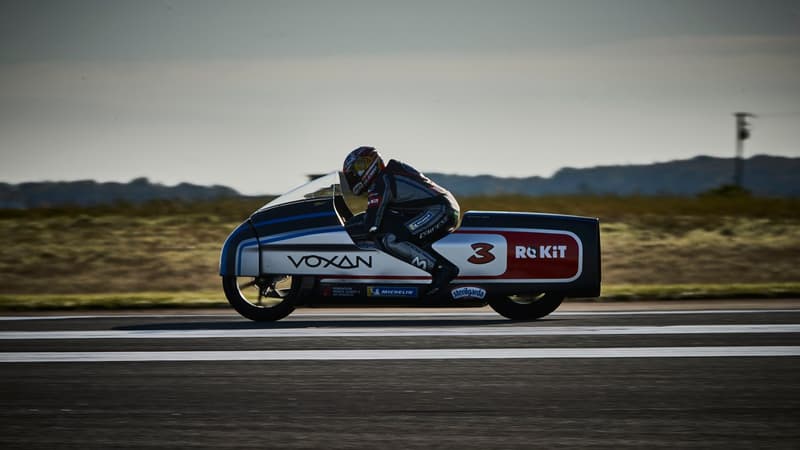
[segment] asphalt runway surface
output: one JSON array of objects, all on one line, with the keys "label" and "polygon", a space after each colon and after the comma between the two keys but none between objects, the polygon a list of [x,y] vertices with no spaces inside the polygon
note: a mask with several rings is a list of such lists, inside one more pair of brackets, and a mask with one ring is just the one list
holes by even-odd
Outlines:
[{"label": "asphalt runway surface", "polygon": [[0,316],[0,448],[325,448],[413,449],[420,448],[488,449],[580,448],[800,448],[800,302],[743,304],[710,303],[703,305],[623,304],[595,307],[567,304],[550,316],[535,322],[511,322],[485,309],[424,310],[304,309],[277,323],[253,323],[227,311],[135,313],[88,313]]}]

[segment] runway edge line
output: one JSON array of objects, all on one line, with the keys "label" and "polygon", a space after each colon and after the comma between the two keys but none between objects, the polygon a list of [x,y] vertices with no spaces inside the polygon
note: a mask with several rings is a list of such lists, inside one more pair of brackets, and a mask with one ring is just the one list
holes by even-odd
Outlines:
[{"label": "runway edge line", "polygon": [[357,350],[241,351],[193,351],[177,352],[173,351],[133,352],[0,352],[0,363],[55,363],[59,362],[82,363],[105,362],[157,362],[204,361],[326,361],[349,360],[440,360],[463,359],[561,359],[584,358],[681,358],[706,357],[800,357],[800,346],[746,346],[708,347],[622,347],[600,348],[506,348],[484,349],[417,349]]}]

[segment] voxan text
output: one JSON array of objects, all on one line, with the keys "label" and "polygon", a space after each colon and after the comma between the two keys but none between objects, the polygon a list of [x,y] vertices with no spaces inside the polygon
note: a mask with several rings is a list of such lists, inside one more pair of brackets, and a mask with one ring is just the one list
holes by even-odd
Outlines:
[{"label": "voxan text", "polygon": [[354,269],[362,267],[372,268],[373,264],[372,256],[362,257],[362,256],[336,255],[325,256],[315,255],[305,255],[297,259],[290,255],[288,257],[296,269],[303,265],[310,268],[316,268],[320,267],[325,268],[334,267],[340,269]]}]

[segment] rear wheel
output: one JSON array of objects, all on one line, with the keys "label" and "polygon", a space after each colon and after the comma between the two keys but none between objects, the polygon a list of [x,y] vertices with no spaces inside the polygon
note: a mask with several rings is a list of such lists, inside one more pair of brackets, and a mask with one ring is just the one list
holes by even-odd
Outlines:
[{"label": "rear wheel", "polygon": [[489,300],[489,304],[496,312],[505,317],[514,320],[534,320],[545,316],[556,310],[560,305],[564,299],[563,295],[556,293],[538,293],[540,294],[506,296],[496,297]]},{"label": "rear wheel", "polygon": [[243,316],[254,321],[277,321],[289,315],[294,309],[298,286],[293,277],[284,275],[276,276],[265,275],[258,277],[247,277],[223,276],[222,280],[223,288],[227,299],[233,308]]}]

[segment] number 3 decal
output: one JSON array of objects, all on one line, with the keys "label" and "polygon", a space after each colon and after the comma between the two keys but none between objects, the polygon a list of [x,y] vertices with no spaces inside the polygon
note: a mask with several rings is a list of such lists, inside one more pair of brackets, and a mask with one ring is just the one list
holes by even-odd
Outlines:
[{"label": "number 3 decal", "polygon": [[492,261],[496,258],[494,254],[490,251],[495,247],[493,245],[486,243],[475,243],[471,245],[471,246],[474,251],[473,255],[466,260],[473,264],[486,264]]}]

